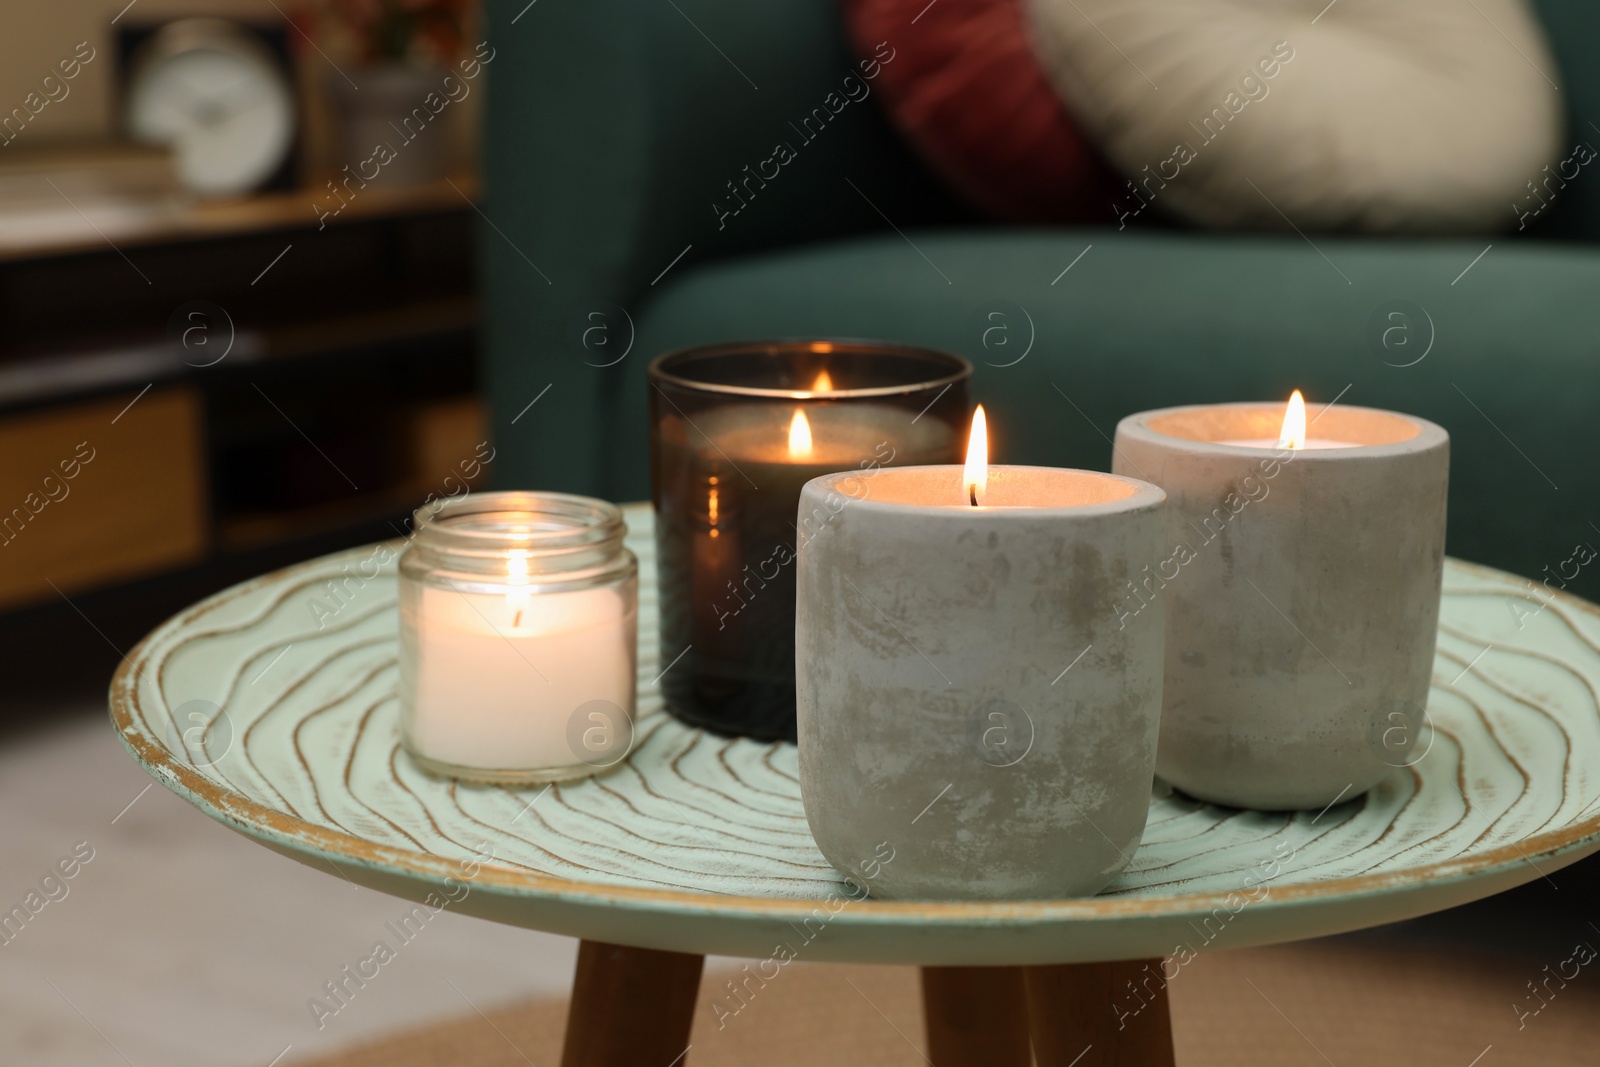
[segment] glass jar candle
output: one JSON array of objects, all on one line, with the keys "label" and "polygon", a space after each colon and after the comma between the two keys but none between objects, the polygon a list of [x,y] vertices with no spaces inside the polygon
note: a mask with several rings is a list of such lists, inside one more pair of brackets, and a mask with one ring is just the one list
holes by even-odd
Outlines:
[{"label": "glass jar candle", "polygon": [[623,545],[626,526],[615,504],[560,493],[496,492],[472,494],[416,513],[415,534],[399,561],[401,731],[403,744],[419,767],[437,775],[501,784],[555,781],[585,776],[621,761],[632,744],[636,681],[637,561]]},{"label": "glass jar candle", "polygon": [[881,467],[961,462],[964,448],[971,364],[948,353],[879,343],[790,341],[717,345],[660,356],[650,367],[653,477],[661,619],[661,689],[669,710],[681,720],[727,735],[791,741],[795,739],[795,561],[800,543],[828,521],[829,513],[799,515],[800,489],[807,481],[825,474],[856,470],[865,479]]}]

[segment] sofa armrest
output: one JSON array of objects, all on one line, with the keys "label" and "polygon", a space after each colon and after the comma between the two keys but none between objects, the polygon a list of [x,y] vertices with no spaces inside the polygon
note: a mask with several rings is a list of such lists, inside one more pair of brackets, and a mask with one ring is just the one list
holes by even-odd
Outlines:
[{"label": "sofa armrest", "polygon": [[[608,472],[647,460],[613,453],[624,446],[609,425],[626,375],[641,375],[654,352],[627,350],[640,307],[662,276],[732,254],[884,225],[877,207],[904,225],[948,212],[950,207],[879,115],[870,82],[847,52],[837,8],[822,0],[539,0],[490,0],[488,39],[495,51],[488,69],[483,246],[487,377],[500,456],[493,469],[498,484],[609,494]],[[785,163],[774,160],[780,143],[793,150]],[[854,74],[856,87],[847,99],[844,80]]]}]

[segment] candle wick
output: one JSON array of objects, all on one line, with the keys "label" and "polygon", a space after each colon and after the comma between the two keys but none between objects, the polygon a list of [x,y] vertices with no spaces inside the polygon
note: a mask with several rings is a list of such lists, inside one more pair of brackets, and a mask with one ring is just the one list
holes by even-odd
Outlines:
[{"label": "candle wick", "polygon": [[513,628],[520,626],[520,622],[522,615],[522,611],[520,610],[516,612],[513,621]]},{"label": "candle wick", "polygon": [[976,496],[976,483],[969,483],[969,497],[971,506],[976,507],[979,505]]}]

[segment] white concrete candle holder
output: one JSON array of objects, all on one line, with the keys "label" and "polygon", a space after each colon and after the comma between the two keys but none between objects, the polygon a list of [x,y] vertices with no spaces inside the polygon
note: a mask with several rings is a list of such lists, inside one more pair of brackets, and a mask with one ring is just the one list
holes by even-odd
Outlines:
[{"label": "white concrete candle holder", "polygon": [[1242,403],[1165,409],[1131,415],[1118,424],[1112,469],[1159,484],[1168,492],[1168,546],[1158,557],[1139,565],[1117,592],[1117,613],[1131,625],[1165,601],[1167,624],[1166,675],[1158,774],[1201,800],[1268,809],[1317,808],[1359,795],[1410,758],[1422,723],[1433,659],[1442,577],[1448,469],[1448,434],[1422,418],[1339,405],[1315,414],[1306,450],[1272,448],[1285,412],[1282,404]]},{"label": "white concrete candle holder", "polygon": [[1162,681],[1163,618],[1160,604],[1124,626],[1110,607],[1117,590],[1164,545],[1163,492],[1140,481],[1087,471],[1001,466],[990,468],[981,507],[970,506],[960,466],[930,466],[828,475],[802,489],[799,517],[797,640],[798,743],[802,795],[810,828],[825,857],[847,874],[862,857],[892,855],[871,880],[872,894],[891,898],[1002,899],[1053,898],[1096,893],[1129,863],[1143,831],[1153,777]]}]

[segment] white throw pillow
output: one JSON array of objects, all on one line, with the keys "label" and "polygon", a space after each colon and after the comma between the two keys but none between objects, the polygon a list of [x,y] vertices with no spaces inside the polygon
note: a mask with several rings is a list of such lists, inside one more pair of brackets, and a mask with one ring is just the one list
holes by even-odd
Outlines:
[{"label": "white throw pillow", "polygon": [[1429,231],[1504,228],[1557,191],[1562,117],[1558,69],[1524,0],[1219,0],[1025,0],[1036,49],[1057,90],[1132,184],[1115,210],[1125,225],[1147,206],[1163,208],[1207,225]]}]

